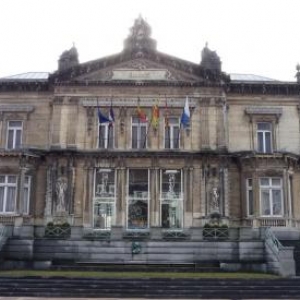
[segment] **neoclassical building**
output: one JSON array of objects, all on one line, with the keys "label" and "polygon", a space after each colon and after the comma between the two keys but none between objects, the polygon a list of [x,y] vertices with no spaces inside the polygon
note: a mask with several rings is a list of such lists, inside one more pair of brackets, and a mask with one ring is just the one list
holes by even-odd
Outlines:
[{"label": "neoclassical building", "polygon": [[12,226],[14,235],[38,236],[47,225],[69,224],[78,237],[99,232],[108,232],[116,226],[127,232],[147,232],[153,228],[160,228],[165,231],[183,231],[190,228],[201,228],[213,218],[230,227],[275,227],[300,228],[300,175],[299,166],[300,142],[299,69],[296,82],[283,82],[260,76],[224,73],[219,56],[206,45],[201,52],[201,61],[197,64],[158,51],[156,42],[151,36],[151,27],[140,17],[134,23],[120,53],[83,63],[79,62],[76,48],[63,52],[58,61],[58,69],[53,73],[26,73],[0,79],[0,223]]}]

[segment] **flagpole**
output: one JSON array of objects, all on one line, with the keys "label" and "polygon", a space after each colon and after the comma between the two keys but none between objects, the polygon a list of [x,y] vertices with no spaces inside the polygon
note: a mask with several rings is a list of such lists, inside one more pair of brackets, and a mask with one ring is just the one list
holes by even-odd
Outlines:
[{"label": "flagpole", "polygon": [[100,148],[100,142],[101,134],[101,130],[100,123],[101,125],[99,118],[100,111],[99,107],[98,96],[97,98],[97,106],[98,122],[98,148]]}]

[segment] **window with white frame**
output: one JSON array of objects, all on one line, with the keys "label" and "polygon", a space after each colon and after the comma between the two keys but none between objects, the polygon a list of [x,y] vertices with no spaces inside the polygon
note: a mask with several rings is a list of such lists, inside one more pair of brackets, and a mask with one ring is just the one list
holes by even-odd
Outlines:
[{"label": "window with white frame", "polygon": [[182,204],[183,200],[182,185],[182,174],[181,170],[161,170],[161,192],[160,196],[161,210],[161,226],[164,228],[177,229],[182,227]]},{"label": "window with white frame", "polygon": [[254,214],[254,207],[253,190],[253,179],[249,178],[248,180],[247,178],[247,188],[247,215],[249,216],[253,216]]},{"label": "window with white frame", "polygon": [[16,205],[17,185],[17,176],[13,175],[0,175],[0,213],[14,213],[15,211]]},{"label": "window with white frame", "polygon": [[8,121],[7,128],[7,141],[6,145],[7,149],[18,149],[21,147],[22,143],[22,139],[23,123],[22,121]]},{"label": "window with white frame", "polygon": [[94,197],[93,205],[94,209],[93,217],[94,223],[94,229],[110,229],[114,222],[115,214],[116,191],[115,186],[115,172],[113,169],[105,168],[96,168],[95,171]]},{"label": "window with white frame", "polygon": [[283,216],[283,206],[282,179],[273,177],[271,178],[260,178],[260,198],[261,212],[262,216]]},{"label": "window with white frame", "polygon": [[140,149],[147,148],[147,126],[148,122],[144,122],[139,119],[141,118],[136,117],[132,117],[132,148],[135,149]]},{"label": "window with white frame", "polygon": [[168,126],[165,127],[165,148],[168,149],[177,149],[179,148],[180,136],[180,122],[179,118],[175,117],[170,117],[168,120]]},{"label": "window with white frame", "polygon": [[23,213],[25,214],[29,214],[30,195],[31,185],[31,176],[25,176],[24,184],[23,195]]},{"label": "window with white frame", "polygon": [[127,229],[147,229],[149,226],[149,173],[148,169],[128,169],[128,191],[127,214]]},{"label": "window with white frame", "polygon": [[265,153],[271,153],[272,151],[272,123],[270,122],[258,122],[257,125],[257,140],[258,152]]},{"label": "window with white frame", "polygon": [[99,124],[98,141],[98,148],[104,149],[113,148],[114,135],[113,132],[113,127],[111,123],[101,123]]}]

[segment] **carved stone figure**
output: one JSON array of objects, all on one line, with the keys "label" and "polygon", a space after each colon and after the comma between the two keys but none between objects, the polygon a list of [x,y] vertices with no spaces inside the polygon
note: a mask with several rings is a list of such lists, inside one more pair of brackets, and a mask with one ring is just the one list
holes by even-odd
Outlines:
[{"label": "carved stone figure", "polygon": [[213,187],[211,193],[211,208],[212,212],[219,212],[219,196],[218,189],[215,187]]},{"label": "carved stone figure", "polygon": [[56,183],[56,190],[57,200],[56,211],[60,213],[65,212],[66,212],[66,193],[68,185],[67,180],[67,179],[63,177],[59,177]]}]

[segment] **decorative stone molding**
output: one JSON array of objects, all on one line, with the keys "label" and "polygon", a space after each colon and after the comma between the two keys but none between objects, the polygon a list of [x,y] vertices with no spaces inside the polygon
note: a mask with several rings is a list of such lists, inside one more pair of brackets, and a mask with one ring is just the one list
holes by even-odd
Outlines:
[{"label": "decorative stone molding", "polygon": [[248,107],[245,109],[245,113],[249,115],[275,115],[279,117],[282,115],[282,108],[280,107],[273,107],[255,106],[251,106],[253,107]]},{"label": "decorative stone molding", "polygon": [[13,105],[0,105],[0,113],[9,112],[24,112],[28,113],[34,111],[34,106],[28,105],[15,105],[11,104]]}]

